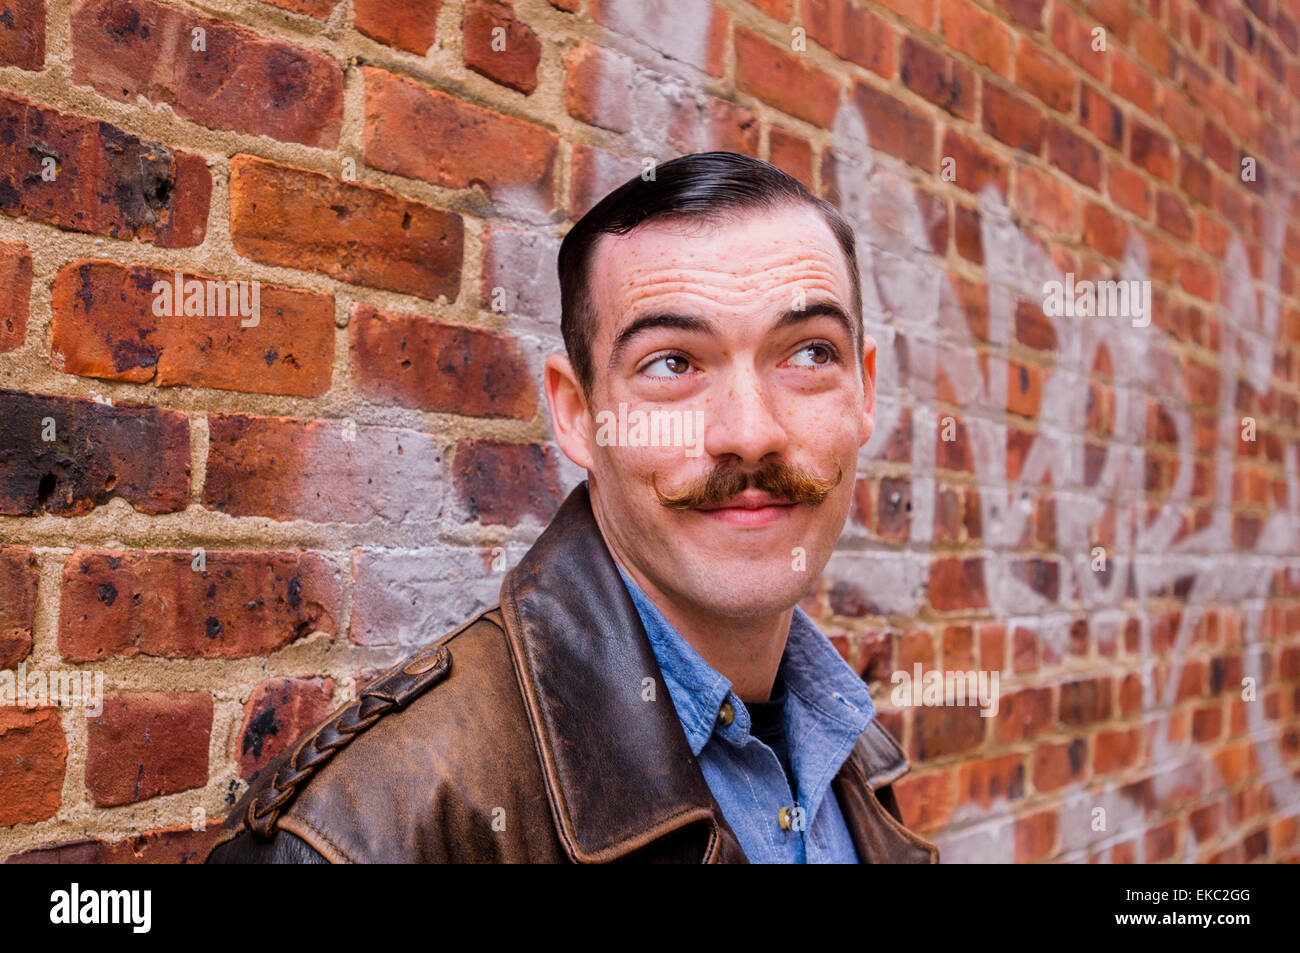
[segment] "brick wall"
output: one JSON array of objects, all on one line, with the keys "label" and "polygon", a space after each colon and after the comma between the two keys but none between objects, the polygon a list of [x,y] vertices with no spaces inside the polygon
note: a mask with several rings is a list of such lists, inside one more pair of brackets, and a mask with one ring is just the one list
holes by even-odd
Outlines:
[{"label": "brick wall", "polygon": [[[647,162],[719,147],[767,158],[839,205],[858,229],[869,332],[881,343],[878,431],[863,452],[853,519],[807,607],[875,690],[882,716],[914,760],[898,794],[908,821],[940,844],[946,860],[1295,860],[1300,857],[1300,208],[1291,192],[1300,167],[1299,0],[718,0],[308,0],[173,2],[146,0],[2,0],[0,33],[0,670],[102,675],[103,708],[0,707],[0,855],[23,860],[173,861],[197,857],[250,776],[378,670],[484,605],[579,475],[548,441],[540,363],[559,343],[555,251],[568,224]],[[1046,314],[1043,283],[1069,275],[1151,282],[1152,323]],[[924,669],[999,671],[1000,711],[893,704],[890,673]],[[188,291],[258,281],[259,319],[185,314]]]}]

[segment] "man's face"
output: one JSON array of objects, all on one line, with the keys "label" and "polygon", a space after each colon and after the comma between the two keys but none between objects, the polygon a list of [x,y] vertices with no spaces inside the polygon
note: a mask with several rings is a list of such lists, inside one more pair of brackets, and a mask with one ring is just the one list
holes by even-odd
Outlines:
[{"label": "man's face", "polygon": [[851,503],[858,450],[871,435],[874,413],[875,343],[866,339],[864,358],[858,358],[848,266],[832,232],[815,208],[796,205],[776,212],[750,213],[734,224],[655,223],[623,236],[602,236],[593,258],[591,293],[600,324],[591,348],[595,371],[590,408],[556,431],[567,454],[588,471],[593,505],[600,526],[620,563],[681,606],[705,614],[741,619],[785,611],[802,598],[824,567],[840,534]]}]

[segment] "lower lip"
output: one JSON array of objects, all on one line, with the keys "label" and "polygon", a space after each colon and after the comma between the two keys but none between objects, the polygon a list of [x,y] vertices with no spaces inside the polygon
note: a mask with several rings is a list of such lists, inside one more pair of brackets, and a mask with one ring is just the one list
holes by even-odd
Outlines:
[{"label": "lower lip", "polygon": [[756,527],[765,526],[783,518],[795,508],[793,504],[786,505],[772,505],[750,509],[736,507],[696,511],[703,515],[717,521],[740,527]]}]

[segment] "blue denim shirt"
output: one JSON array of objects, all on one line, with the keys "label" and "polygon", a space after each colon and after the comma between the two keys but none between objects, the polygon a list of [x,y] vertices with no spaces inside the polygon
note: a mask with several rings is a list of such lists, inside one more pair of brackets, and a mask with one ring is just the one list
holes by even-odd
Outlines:
[{"label": "blue denim shirt", "polygon": [[[731,689],[731,683],[704,660],[620,567],[620,572],[640,616],[691,749],[714,796],[749,860],[755,863],[859,863],[859,858],[830,784],[875,713],[868,689],[801,608],[796,605],[780,669],[788,691],[785,716],[790,763],[798,788],[796,799],[775,751],[750,733],[751,718],[743,702]],[[781,829],[780,808],[802,807],[802,815],[792,812],[790,830]],[[724,727],[718,716],[724,701],[735,710],[732,722]]]}]

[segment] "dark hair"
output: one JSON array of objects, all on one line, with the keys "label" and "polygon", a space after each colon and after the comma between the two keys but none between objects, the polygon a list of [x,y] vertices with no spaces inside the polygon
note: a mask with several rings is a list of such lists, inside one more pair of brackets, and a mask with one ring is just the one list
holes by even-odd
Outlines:
[{"label": "dark hair", "polygon": [[594,382],[594,365],[590,349],[599,323],[590,293],[590,265],[597,242],[605,234],[624,235],[649,222],[667,220],[733,220],[749,210],[771,211],[792,205],[807,204],[821,212],[844,253],[852,284],[852,316],[858,324],[858,346],[862,349],[862,300],[854,230],[832,204],[813,195],[801,182],[767,162],[733,152],[717,151],[680,156],[655,166],[653,179],[636,176],[606,195],[576,223],[563,240],[558,255],[562,315],[561,326],[567,353],[585,395],[589,396]]}]

